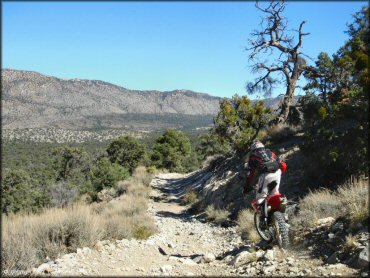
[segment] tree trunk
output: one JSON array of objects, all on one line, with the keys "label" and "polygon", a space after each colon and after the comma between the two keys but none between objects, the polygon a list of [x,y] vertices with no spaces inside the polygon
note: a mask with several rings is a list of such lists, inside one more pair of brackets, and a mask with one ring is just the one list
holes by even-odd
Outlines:
[{"label": "tree trunk", "polygon": [[301,73],[301,72],[298,67],[298,63],[296,60],[292,76],[287,78],[287,87],[285,96],[284,96],[282,104],[280,113],[276,121],[278,123],[283,123],[287,122],[290,110],[290,106],[291,106],[293,101],[296,84],[298,80]]},{"label": "tree trunk", "polygon": [[296,80],[293,80],[288,83],[287,90],[282,102],[281,106],[281,110],[278,117],[276,121],[278,123],[283,123],[287,122],[288,116],[289,116],[290,108],[292,104],[292,100],[293,100],[296,83]]}]

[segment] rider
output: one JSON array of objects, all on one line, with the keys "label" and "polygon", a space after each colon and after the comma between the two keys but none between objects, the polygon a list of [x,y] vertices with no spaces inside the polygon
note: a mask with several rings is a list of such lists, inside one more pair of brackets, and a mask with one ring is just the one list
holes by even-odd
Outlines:
[{"label": "rider", "polygon": [[[272,195],[277,192],[278,192],[281,178],[281,174],[285,172],[287,167],[285,163],[273,152],[265,147],[260,141],[254,141],[250,148],[251,153],[250,154],[247,171],[248,171],[248,178],[249,188],[256,188],[256,198],[257,202],[260,206],[261,212],[261,218],[260,220],[262,225],[265,225],[264,208],[264,201],[268,194]],[[248,190],[248,187],[245,186],[243,191],[245,194]]]}]

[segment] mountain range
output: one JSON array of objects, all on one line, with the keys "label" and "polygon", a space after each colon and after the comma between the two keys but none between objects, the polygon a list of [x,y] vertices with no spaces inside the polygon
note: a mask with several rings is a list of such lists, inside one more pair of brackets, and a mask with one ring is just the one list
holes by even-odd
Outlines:
[{"label": "mountain range", "polygon": [[[213,117],[217,114],[220,98],[203,93],[194,92],[189,90],[176,90],[163,92],[155,90],[142,91],[132,90],[102,81],[97,80],[65,79],[44,75],[36,72],[22,70],[2,69],[2,129],[51,128],[58,128],[74,130],[91,130],[124,128],[135,130],[154,130],[168,127],[185,128],[205,127],[211,125]],[[280,98],[266,99],[266,105],[273,108],[278,106]]]}]

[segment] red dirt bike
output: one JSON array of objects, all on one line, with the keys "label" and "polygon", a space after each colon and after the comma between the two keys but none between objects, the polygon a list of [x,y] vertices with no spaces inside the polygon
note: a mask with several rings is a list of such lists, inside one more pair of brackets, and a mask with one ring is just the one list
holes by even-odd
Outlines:
[{"label": "red dirt bike", "polygon": [[255,211],[254,220],[255,226],[257,231],[261,238],[269,243],[276,240],[280,248],[287,248],[289,245],[289,226],[286,222],[286,218],[285,213],[287,205],[287,198],[283,195],[279,193],[275,193],[274,195],[270,195],[264,200],[265,222],[267,224],[266,227],[262,227],[260,221],[261,210],[258,204],[256,199],[252,200],[251,204]]}]

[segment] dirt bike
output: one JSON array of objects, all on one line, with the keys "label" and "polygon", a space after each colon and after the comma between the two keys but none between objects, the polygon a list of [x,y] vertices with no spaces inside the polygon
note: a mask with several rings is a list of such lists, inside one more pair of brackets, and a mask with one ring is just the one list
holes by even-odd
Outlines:
[{"label": "dirt bike", "polygon": [[286,217],[285,213],[287,205],[287,198],[283,195],[279,193],[276,193],[267,197],[264,201],[264,210],[265,214],[264,216],[266,227],[262,227],[260,222],[261,208],[257,203],[256,199],[252,200],[252,204],[251,204],[255,211],[254,217],[254,221],[256,229],[261,238],[269,243],[276,240],[280,248],[287,248],[289,245],[289,226],[286,222]]}]

